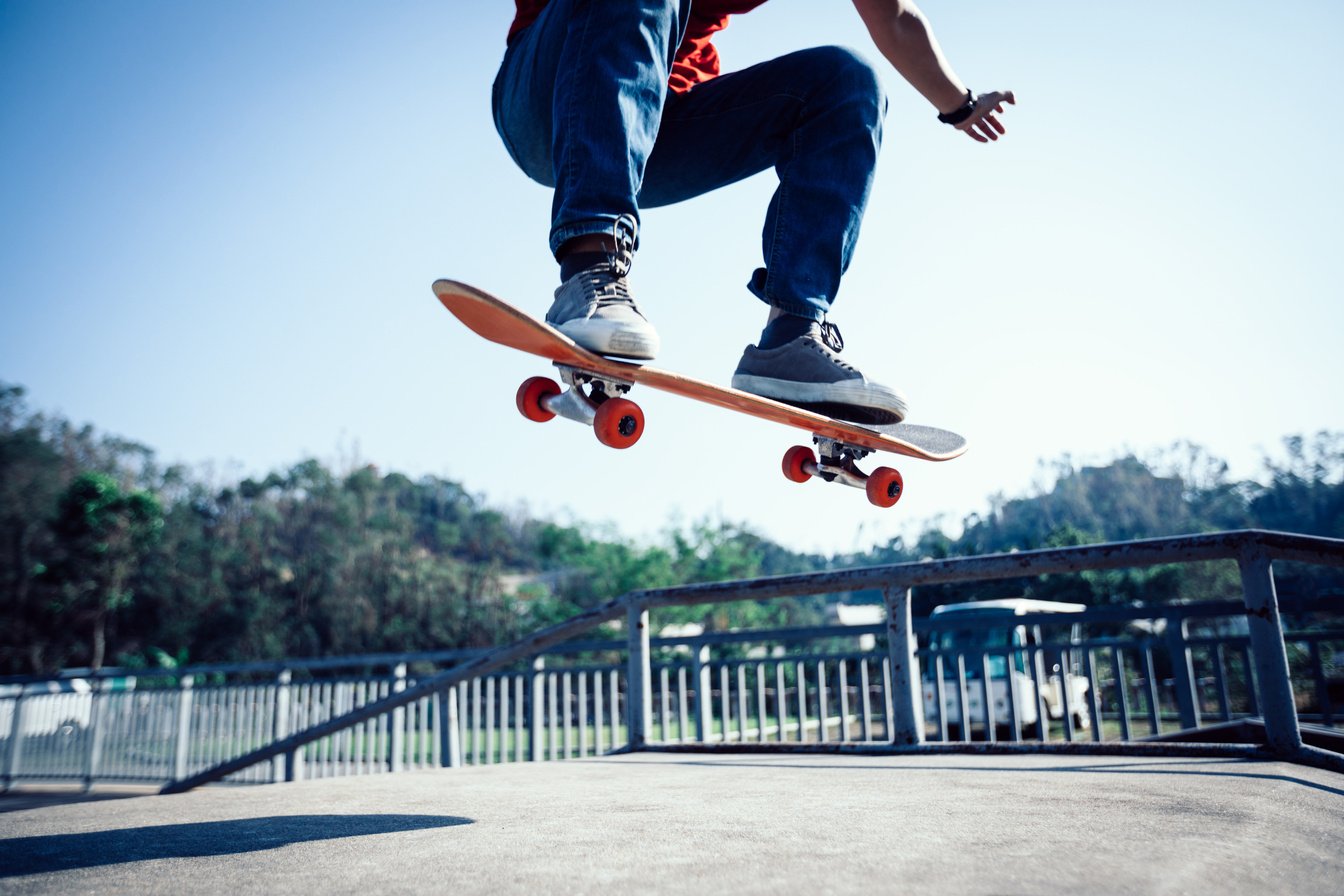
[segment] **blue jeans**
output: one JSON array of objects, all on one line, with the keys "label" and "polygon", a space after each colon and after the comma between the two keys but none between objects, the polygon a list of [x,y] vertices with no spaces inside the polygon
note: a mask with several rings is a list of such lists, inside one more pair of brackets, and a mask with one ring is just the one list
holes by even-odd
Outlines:
[{"label": "blue jeans", "polygon": [[552,253],[571,238],[628,228],[636,235],[640,209],[679,202],[774,167],[780,182],[768,206],[763,234],[764,268],[756,269],[747,287],[764,301],[787,312],[821,320],[833,302],[857,238],[879,151],[886,98],[875,70],[853,52],[833,46],[805,50],[710,80],[681,95],[666,89],[671,65],[693,0],[552,0],[538,19],[511,40],[493,88],[495,125],[513,159],[531,179],[555,189],[550,238]]}]

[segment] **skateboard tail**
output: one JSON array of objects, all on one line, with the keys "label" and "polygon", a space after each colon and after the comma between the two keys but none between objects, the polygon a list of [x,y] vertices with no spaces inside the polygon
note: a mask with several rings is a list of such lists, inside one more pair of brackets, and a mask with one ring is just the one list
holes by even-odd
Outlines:
[{"label": "skateboard tail", "polygon": [[433,284],[434,292],[446,309],[476,334],[492,342],[559,362],[568,361],[580,347],[562,334],[548,326],[543,327],[533,318],[508,306],[502,306],[491,297],[469,285],[441,278]]}]

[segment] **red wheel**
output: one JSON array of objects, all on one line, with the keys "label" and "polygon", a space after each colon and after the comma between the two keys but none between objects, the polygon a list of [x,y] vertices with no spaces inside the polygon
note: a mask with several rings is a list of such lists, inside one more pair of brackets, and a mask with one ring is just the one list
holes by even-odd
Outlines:
[{"label": "red wheel", "polygon": [[642,434],[644,426],[644,418],[642,410],[632,401],[621,398],[609,398],[598,407],[594,421],[594,431],[599,441],[606,446],[621,449],[628,448],[636,443]]},{"label": "red wheel", "polygon": [[873,504],[880,507],[890,507],[897,503],[903,492],[903,478],[897,470],[886,467],[879,467],[870,474],[866,483],[866,493],[869,501]]},{"label": "red wheel", "polygon": [[521,414],[528,419],[537,422],[543,422],[553,419],[556,415],[546,407],[542,400],[561,394],[560,386],[549,378],[539,376],[530,378],[523,382],[516,393],[516,405]]},{"label": "red wheel", "polygon": [[805,446],[792,446],[784,455],[782,465],[784,476],[791,481],[800,483],[808,481],[812,476],[806,469],[807,464],[816,464],[816,459],[812,450]]}]

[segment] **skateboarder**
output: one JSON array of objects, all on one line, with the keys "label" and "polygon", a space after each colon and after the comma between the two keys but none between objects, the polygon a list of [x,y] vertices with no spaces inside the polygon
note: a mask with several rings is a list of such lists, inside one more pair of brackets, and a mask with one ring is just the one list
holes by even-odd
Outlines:
[{"label": "skateboarder", "polygon": [[[764,267],[756,269],[746,287],[771,308],[757,344],[747,347],[732,380],[733,387],[866,424],[903,420],[908,406],[899,391],[871,380],[837,356],[843,345],[838,329],[826,320],[857,238],[876,163],[887,101],[876,71],[861,56],[837,46],[802,50],[734,73],[722,74],[712,38],[734,15],[748,12],[767,0],[516,0],[517,11],[493,91],[494,121],[509,153],[527,175],[554,190],[549,246],[560,264],[561,284],[545,320],[580,344],[598,353],[638,360],[654,358],[659,336],[631,297],[626,278],[637,246],[640,209],[682,201],[773,167],[780,182],[766,212],[763,240]],[[950,69],[923,14],[908,0],[853,0],[879,52],[937,109],[937,119],[984,143],[1005,133],[995,114],[1014,101],[1011,91],[973,95]],[[705,291],[688,259],[682,293]]]}]

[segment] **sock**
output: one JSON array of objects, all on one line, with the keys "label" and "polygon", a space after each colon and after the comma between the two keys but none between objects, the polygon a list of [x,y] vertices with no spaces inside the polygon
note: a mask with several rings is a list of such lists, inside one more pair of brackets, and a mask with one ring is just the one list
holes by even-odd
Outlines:
[{"label": "sock", "polygon": [[770,321],[766,326],[763,331],[757,347],[762,350],[768,350],[778,348],[809,332],[816,323],[813,319],[788,313],[784,313]]},{"label": "sock", "polygon": [[581,271],[596,265],[607,263],[609,258],[605,251],[583,252],[574,251],[566,254],[560,261],[560,275],[562,283]]}]

